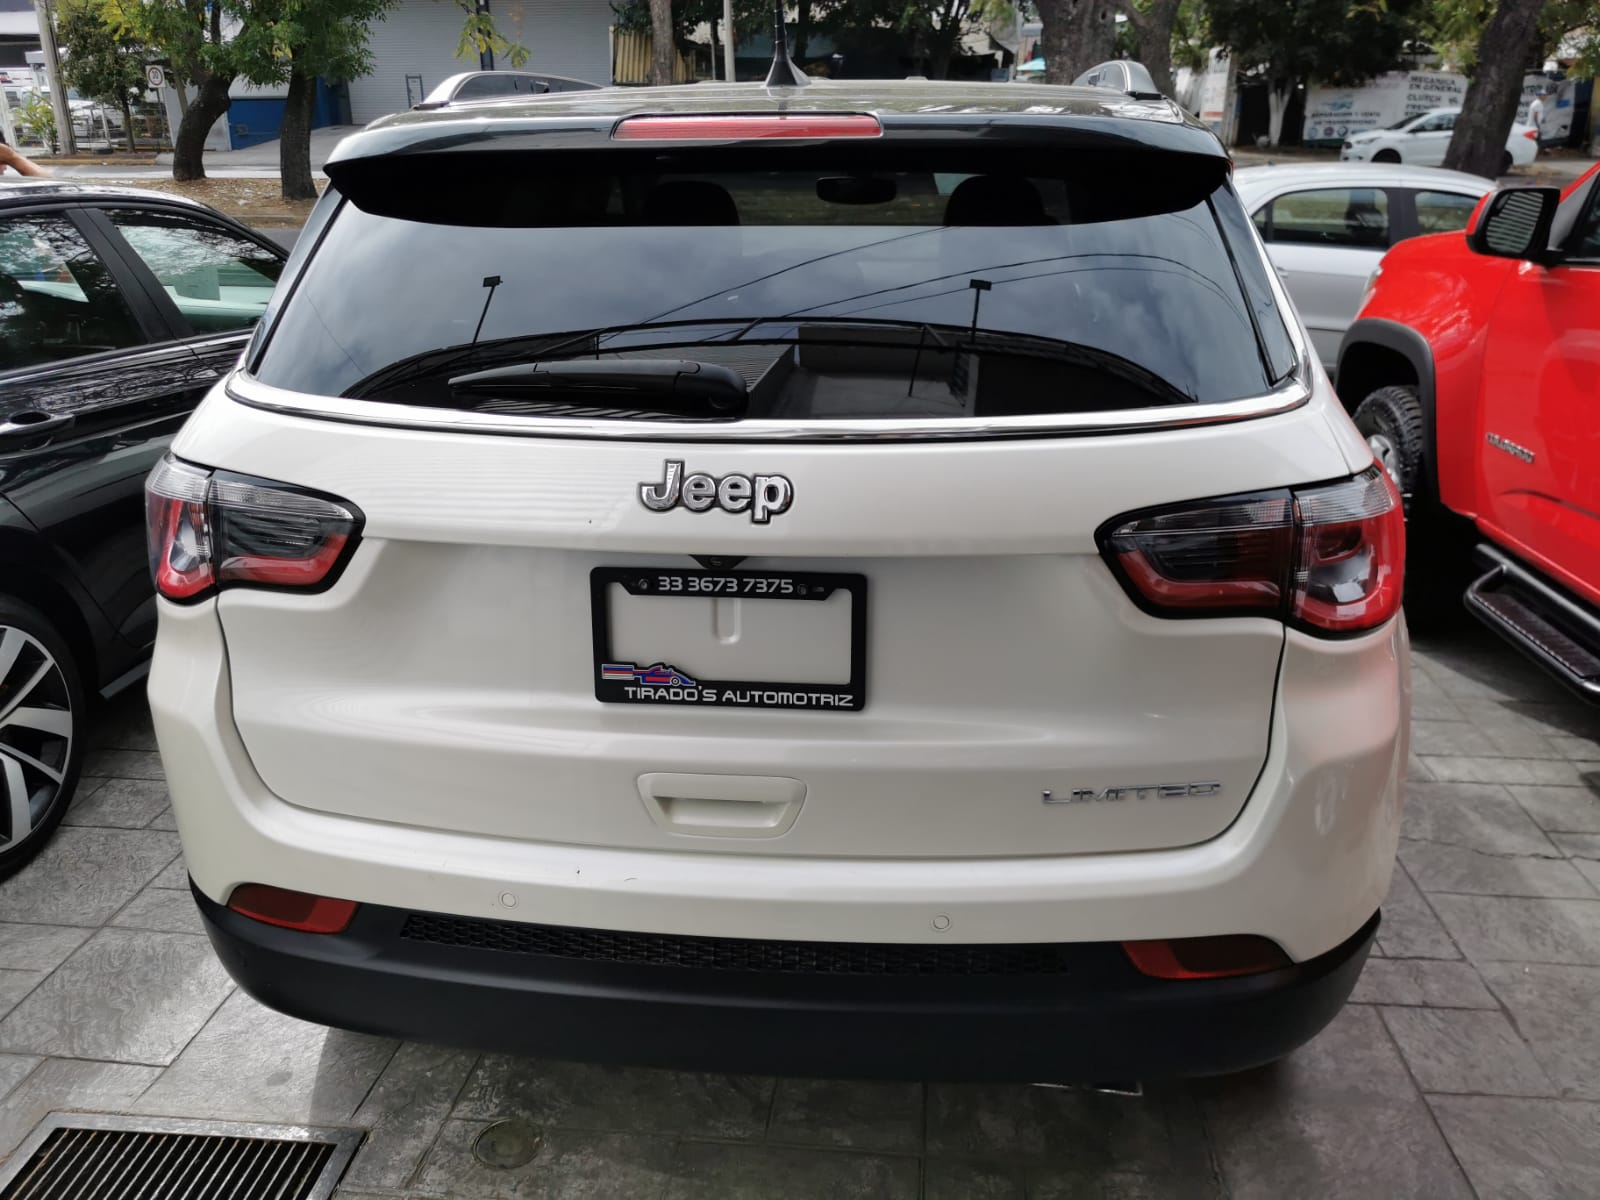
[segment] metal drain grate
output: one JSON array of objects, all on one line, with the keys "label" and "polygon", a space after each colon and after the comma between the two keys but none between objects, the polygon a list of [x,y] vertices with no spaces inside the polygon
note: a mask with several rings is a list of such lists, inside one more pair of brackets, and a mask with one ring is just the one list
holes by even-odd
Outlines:
[{"label": "metal drain grate", "polygon": [[250,1125],[194,1120],[147,1120],[78,1113],[55,1113],[43,1120],[0,1173],[0,1200],[328,1200],[360,1141],[360,1131]]}]

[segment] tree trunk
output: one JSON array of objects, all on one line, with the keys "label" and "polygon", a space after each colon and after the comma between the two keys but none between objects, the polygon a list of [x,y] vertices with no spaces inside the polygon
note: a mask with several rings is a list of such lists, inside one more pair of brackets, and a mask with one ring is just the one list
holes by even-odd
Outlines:
[{"label": "tree trunk", "polygon": [[1115,39],[1115,23],[1112,9],[1100,0],[1038,0],[1037,7],[1042,23],[1041,43],[1046,64],[1045,81],[1049,83],[1069,83],[1089,68],[1112,57]]},{"label": "tree trunk", "polygon": [[203,160],[204,143],[213,123],[230,108],[229,90],[233,77],[213,75],[204,80],[183,115],[174,142],[173,179],[181,181],[206,178]]},{"label": "tree trunk", "polygon": [[1445,168],[1464,171],[1492,179],[1501,175],[1506,146],[1521,94],[1523,75],[1538,38],[1538,22],[1545,0],[1501,0],[1478,42],[1477,65],[1468,87],[1443,164]]},{"label": "tree trunk", "polygon": [[1180,0],[1150,0],[1149,6],[1141,11],[1129,2],[1122,9],[1134,31],[1138,41],[1139,59],[1149,71],[1159,91],[1169,97],[1173,96],[1174,88],[1171,51],[1174,27]]},{"label": "tree trunk", "polygon": [[316,101],[315,78],[307,74],[299,64],[291,67],[284,113],[280,126],[280,159],[281,193],[285,200],[314,200],[318,195],[313,181],[310,151],[310,136]]},{"label": "tree trunk", "polygon": [[121,105],[125,123],[125,134],[129,152],[134,154],[137,150],[137,146],[131,105],[125,93]]},{"label": "tree trunk", "polygon": [[1274,148],[1280,145],[1285,115],[1289,104],[1294,94],[1297,81],[1292,77],[1270,80],[1268,84],[1269,123],[1268,144]]},{"label": "tree trunk", "polygon": [[797,16],[792,47],[792,59],[798,65],[802,65],[806,52],[810,29],[811,0],[797,0]]},{"label": "tree trunk", "polygon": [[652,83],[659,86],[674,83],[673,59],[674,55],[674,45],[671,0],[649,0],[652,35]]}]

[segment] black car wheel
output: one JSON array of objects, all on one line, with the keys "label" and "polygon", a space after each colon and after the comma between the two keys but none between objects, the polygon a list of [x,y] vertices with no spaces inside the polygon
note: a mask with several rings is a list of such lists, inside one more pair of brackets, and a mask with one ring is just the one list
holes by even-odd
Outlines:
[{"label": "black car wheel", "polygon": [[1401,161],[1401,157],[1398,151],[1391,149],[1383,149],[1374,154],[1373,158],[1373,162],[1397,163]]},{"label": "black car wheel", "polygon": [[1509,174],[1513,165],[1513,158],[1509,151],[1503,152],[1500,164],[1500,174],[1503,176]]},{"label": "black car wheel", "polygon": [[1417,394],[1411,388],[1391,386],[1372,391],[1354,412],[1354,423],[1378,461],[1389,475],[1404,499],[1409,514],[1421,483],[1425,451],[1423,416]]},{"label": "black car wheel", "polygon": [[1408,622],[1414,632],[1427,633],[1440,627],[1462,612],[1462,596],[1470,579],[1470,539],[1461,519],[1439,505],[1425,482],[1428,469],[1423,411],[1416,391],[1411,387],[1390,386],[1374,390],[1355,410],[1354,423],[1378,461],[1396,485],[1404,501],[1407,524],[1405,603]]},{"label": "black car wheel", "polygon": [[69,645],[50,621],[31,606],[0,595],[0,880],[10,875],[36,855],[71,803],[83,757],[85,700],[77,663]]}]

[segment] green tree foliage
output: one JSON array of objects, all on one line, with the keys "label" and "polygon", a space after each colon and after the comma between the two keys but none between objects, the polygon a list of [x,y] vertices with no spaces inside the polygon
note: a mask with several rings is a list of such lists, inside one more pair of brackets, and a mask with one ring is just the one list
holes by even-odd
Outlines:
[{"label": "green tree foliage", "polygon": [[63,0],[56,9],[57,40],[63,54],[63,72],[67,83],[86,96],[122,111],[129,149],[135,149],[132,107],[142,100],[146,87],[144,73],[151,56],[149,48],[135,36],[113,27],[106,19],[102,6],[90,0]]},{"label": "green tree foliage", "polygon": [[[986,21],[997,28],[1009,25],[1016,17],[1009,0],[800,0],[789,7],[788,33],[791,55],[798,62],[806,58],[812,35],[826,35],[838,46],[866,40],[898,39],[907,57],[918,61],[929,77],[944,78],[964,32]],[[771,36],[773,7],[764,0],[734,0],[733,9],[736,40]],[[673,0],[673,32],[680,40],[704,23],[722,20],[722,0]],[[643,33],[650,30],[648,0],[613,0],[618,27]]]},{"label": "green tree foliage", "polygon": [[[308,122],[314,102],[314,78],[351,79],[368,69],[366,42],[370,22],[382,16],[397,0],[77,0],[98,9],[105,23],[118,35],[142,43],[169,66],[175,83],[192,87],[174,141],[174,178],[204,179],[202,151],[209,128],[229,109],[229,89],[237,78],[259,85],[288,84],[293,108]],[[448,0],[465,14],[458,56],[493,52],[514,66],[527,62],[528,52],[498,33],[491,14],[472,0]],[[292,181],[297,193],[304,191],[302,178]]]},{"label": "green tree foliage", "polygon": [[1174,68],[1188,67],[1192,71],[1204,70],[1208,64],[1210,48],[1214,45],[1209,24],[1209,13],[1202,0],[1181,0],[1174,16],[1171,43],[1172,64]]},{"label": "green tree foliage", "polygon": [[[1571,73],[1581,78],[1592,78],[1600,73],[1600,0],[1545,0],[1538,18],[1538,47],[1532,56],[1542,62],[1564,44],[1577,53]],[[1431,0],[1425,23],[1426,38],[1450,67],[1470,71],[1477,63],[1480,37],[1498,10],[1494,0]],[[1530,60],[1527,66],[1535,69],[1539,64]]]},{"label": "green tree foliage", "polygon": [[54,154],[58,144],[58,132],[53,108],[40,92],[32,92],[25,104],[14,112],[15,124],[21,136],[29,142],[35,142],[48,147]]},{"label": "green tree foliage", "polygon": [[1311,80],[1337,84],[1358,84],[1373,75],[1402,66],[1406,46],[1417,38],[1425,15],[1424,0],[1208,0],[1212,37],[1235,57],[1240,73],[1270,84],[1270,142],[1279,143],[1284,111],[1296,87]]},{"label": "green tree foliage", "polygon": [[442,0],[460,9],[464,15],[464,22],[455,57],[465,60],[476,59],[485,54],[493,55],[497,62],[503,59],[506,65],[515,68],[525,66],[530,56],[527,48],[506,38],[498,29],[491,10],[479,0]]},{"label": "green tree foliage", "polygon": [[174,179],[204,179],[203,146],[210,128],[229,108],[229,89],[237,77],[263,86],[277,82],[283,77],[273,25],[280,4],[250,0],[100,0],[105,21],[121,35],[143,42],[169,63],[176,84],[191,84],[196,94],[187,100],[174,140]]},{"label": "green tree foliage", "polygon": [[371,24],[392,9],[399,0],[259,0],[255,7],[258,21],[265,22],[272,44],[277,73],[273,82],[287,84],[285,111],[280,130],[280,172],[284,199],[315,199],[310,156],[310,133],[315,107],[317,78],[344,82],[368,74],[372,65],[368,44]]}]

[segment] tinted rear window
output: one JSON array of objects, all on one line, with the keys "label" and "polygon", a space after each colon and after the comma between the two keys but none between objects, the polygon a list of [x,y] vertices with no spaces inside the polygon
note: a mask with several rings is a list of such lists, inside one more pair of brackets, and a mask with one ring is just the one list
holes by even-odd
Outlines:
[{"label": "tinted rear window", "polygon": [[1246,303],[1237,260],[1260,254],[1249,237],[1226,242],[1227,208],[1238,209],[1220,161],[1145,154],[1138,170],[1115,156],[1062,155],[1060,163],[1005,169],[1007,160],[879,154],[873,165],[795,153],[756,160],[661,152],[576,156],[499,155],[456,172],[339,180],[348,194],[253,363],[262,381],[297,391],[408,403],[532,412],[633,406],[615,392],[497,396],[450,386],[466,372],[518,363],[670,357],[732,368],[750,385],[748,417],[923,417],[1078,411],[1239,398],[1263,393],[1282,373],[1283,322],[1268,300]]}]

